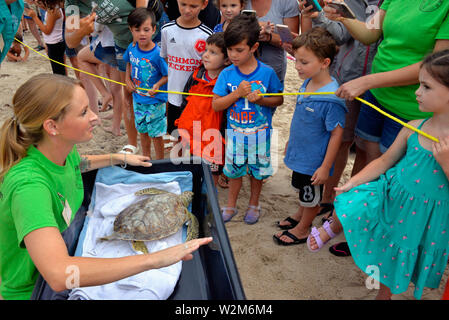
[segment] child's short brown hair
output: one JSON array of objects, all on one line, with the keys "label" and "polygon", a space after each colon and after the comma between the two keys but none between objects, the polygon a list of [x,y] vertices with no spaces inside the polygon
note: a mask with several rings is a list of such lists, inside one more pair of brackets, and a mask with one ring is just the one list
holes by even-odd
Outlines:
[{"label": "child's short brown hair", "polygon": [[292,43],[292,47],[294,51],[302,47],[304,47],[310,50],[319,58],[323,60],[329,58],[332,62],[335,56],[338,51],[336,41],[328,31],[323,28],[319,27],[315,27],[309,31],[302,34],[294,39]]},{"label": "child's short brown hair", "polygon": [[224,34],[223,32],[219,32],[213,34],[207,38],[206,43],[210,45],[214,45],[219,48],[220,48],[223,54],[224,54],[224,58],[227,58],[228,56],[224,38]]}]

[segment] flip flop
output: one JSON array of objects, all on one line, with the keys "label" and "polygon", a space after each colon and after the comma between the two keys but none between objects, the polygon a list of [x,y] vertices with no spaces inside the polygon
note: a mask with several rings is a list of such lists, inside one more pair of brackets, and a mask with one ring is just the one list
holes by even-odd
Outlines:
[{"label": "flip flop", "polygon": [[[222,209],[221,207],[222,214],[222,218],[225,223],[231,220],[238,212],[236,208],[234,207],[223,207]],[[231,211],[233,212],[230,214],[226,212]]]},{"label": "flip flop", "polygon": [[[308,249],[312,252],[317,252],[329,241],[338,235],[333,232],[330,227],[330,223],[327,221],[323,224],[323,228],[330,238],[327,241],[323,242],[320,237],[320,233],[316,227],[313,227],[310,234],[307,239],[307,245]],[[315,238],[316,244],[317,242],[318,248],[316,249],[311,249],[310,241],[311,237]]]},{"label": "flip flop", "polygon": [[287,230],[283,231],[285,232],[282,232],[281,236],[284,235],[288,237],[294,241],[292,242],[287,242],[281,239],[275,235],[273,235],[273,239],[277,242],[277,244],[285,246],[301,244],[306,242],[308,238],[304,238],[300,239],[298,238]]},{"label": "flip flop", "polygon": [[[259,221],[261,210],[260,206],[249,205],[244,217],[244,222],[248,224],[254,224]],[[255,211],[257,210],[258,212]]]},{"label": "flip flop", "polygon": [[294,219],[289,216],[283,220],[282,221],[285,221],[291,223],[287,225],[280,225],[280,223],[281,221],[277,221],[276,223],[279,228],[283,230],[288,230],[293,228],[300,222]]}]

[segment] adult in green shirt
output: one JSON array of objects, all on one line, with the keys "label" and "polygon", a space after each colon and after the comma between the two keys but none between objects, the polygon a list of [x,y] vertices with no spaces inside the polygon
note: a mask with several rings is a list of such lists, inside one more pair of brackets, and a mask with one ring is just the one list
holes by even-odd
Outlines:
[{"label": "adult in green shirt", "polygon": [[[371,74],[361,77],[343,84],[336,93],[339,97],[351,100],[366,92],[367,99],[382,107],[390,114],[406,121],[417,119],[427,118],[431,115],[419,111],[414,92],[417,90],[419,69],[422,60],[430,53],[449,48],[449,1],[437,0],[385,0],[380,8],[368,22],[353,19],[343,18],[334,9],[327,6],[324,9],[328,18],[334,20],[341,21],[354,38],[367,45],[375,42],[384,36],[373,62]],[[360,113],[356,133],[362,142],[362,148],[366,153],[366,164],[378,157],[391,145],[401,128],[399,124],[382,115],[368,106],[364,105]]]},{"label": "adult in green shirt", "polygon": [[113,282],[147,270],[164,267],[182,260],[187,260],[194,257],[190,254],[201,245],[211,242],[211,238],[198,239],[154,253],[112,259],[76,257],[69,256],[61,232],[67,228],[81,205],[83,198],[82,172],[121,163],[137,166],[151,166],[148,157],[138,155],[116,154],[79,156],[75,144],[90,140],[98,118],[89,108],[87,95],[79,82],[70,78],[58,75],[42,74],[31,78],[18,89],[13,98],[14,117],[5,121],[0,131],[0,222],[0,293],[4,299],[30,299],[39,272],[55,292],[70,289],[72,282],[67,283],[68,271],[76,269],[78,286],[93,286]]}]

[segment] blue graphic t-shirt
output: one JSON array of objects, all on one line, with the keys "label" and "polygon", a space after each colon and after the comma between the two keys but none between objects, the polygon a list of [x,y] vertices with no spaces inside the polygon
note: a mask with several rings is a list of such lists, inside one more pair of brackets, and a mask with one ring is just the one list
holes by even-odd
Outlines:
[{"label": "blue graphic t-shirt", "polygon": [[[160,48],[156,45],[150,51],[144,51],[139,48],[138,43],[134,45],[131,43],[128,47],[123,57],[124,60],[131,64],[131,79],[136,87],[151,89],[155,83],[159,81],[164,76],[168,76],[167,64],[165,60],[160,57]],[[168,101],[167,100],[167,93],[157,93],[154,97],[150,97],[147,90],[138,90],[132,94],[135,102],[146,104],[154,104]],[[167,86],[166,84],[158,88],[161,90],[167,90]]]},{"label": "blue graphic t-shirt", "polygon": [[[242,74],[238,67],[232,65],[223,70],[220,74],[213,89],[213,93],[221,96],[225,96],[236,90],[242,81],[247,81],[251,83],[253,91],[258,90],[262,93],[279,93],[283,91],[283,87],[276,74],[272,68],[259,61],[256,70],[249,74]],[[262,106],[257,104],[251,103],[245,98],[241,98],[227,109],[227,129],[232,129],[238,132],[246,134],[256,133],[261,130],[267,129],[271,129],[272,115],[272,111],[270,107]]]}]

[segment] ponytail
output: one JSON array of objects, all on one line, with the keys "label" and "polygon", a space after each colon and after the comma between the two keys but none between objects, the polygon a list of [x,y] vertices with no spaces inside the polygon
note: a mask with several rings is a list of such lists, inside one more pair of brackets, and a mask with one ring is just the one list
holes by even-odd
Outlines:
[{"label": "ponytail", "polygon": [[45,120],[50,119],[57,120],[63,117],[70,105],[73,93],[74,87],[82,84],[77,80],[72,79],[65,76],[50,74],[40,74],[31,78],[18,88],[13,98],[13,117],[5,121],[0,131],[0,180],[3,179],[7,172],[22,159],[26,156],[29,147],[38,143],[43,139],[44,135],[43,124]]}]

